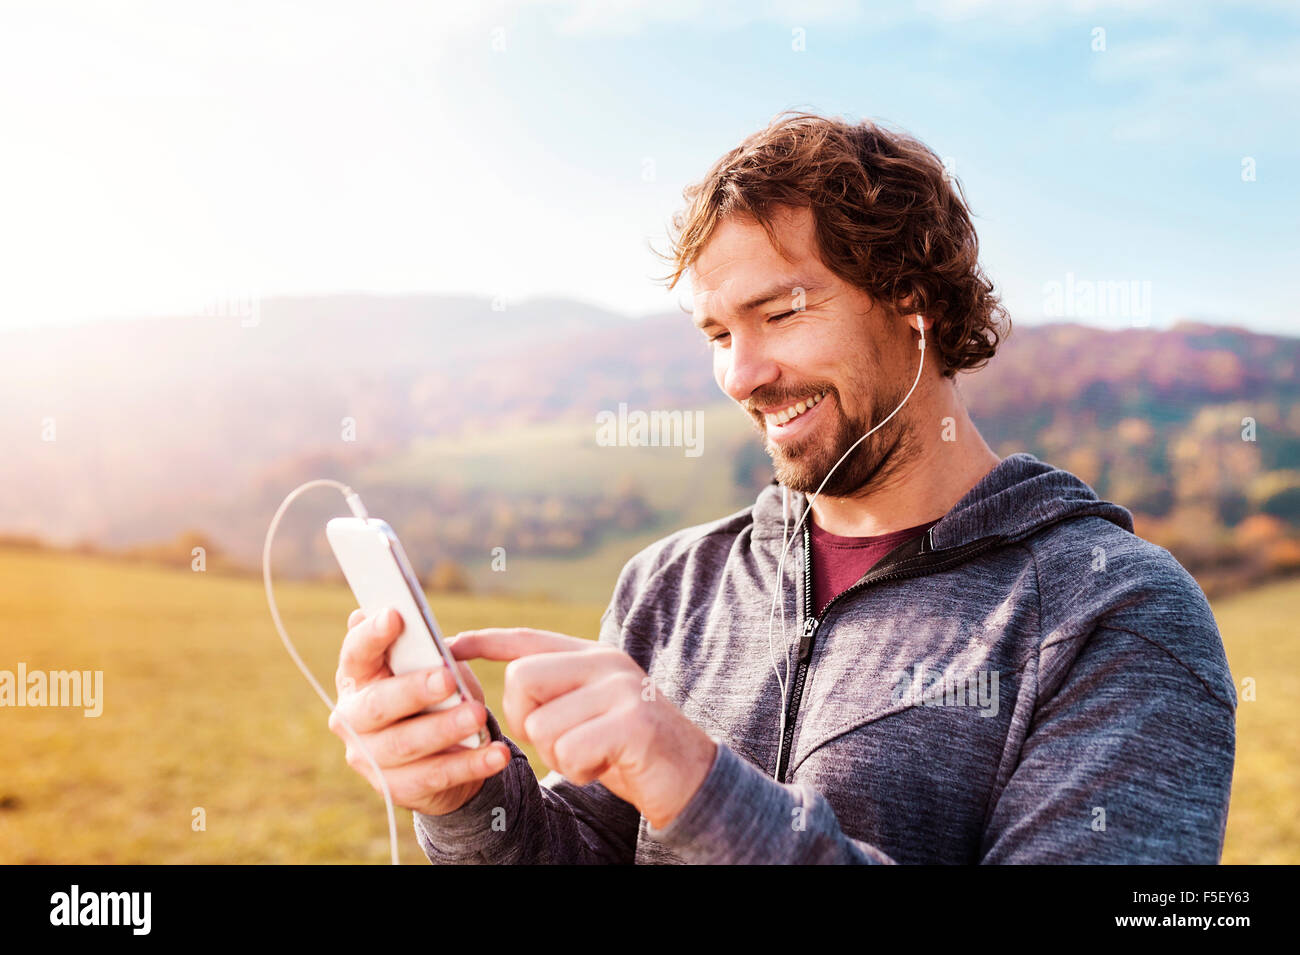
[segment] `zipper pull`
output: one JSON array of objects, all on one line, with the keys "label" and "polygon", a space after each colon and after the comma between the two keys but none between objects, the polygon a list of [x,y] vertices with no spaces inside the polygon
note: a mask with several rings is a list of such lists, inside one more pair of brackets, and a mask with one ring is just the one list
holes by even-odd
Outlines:
[{"label": "zipper pull", "polygon": [[813,641],[813,636],[816,630],[819,625],[819,621],[815,618],[809,618],[805,623],[803,634],[799,642],[798,659],[799,663],[804,663],[810,658]]}]

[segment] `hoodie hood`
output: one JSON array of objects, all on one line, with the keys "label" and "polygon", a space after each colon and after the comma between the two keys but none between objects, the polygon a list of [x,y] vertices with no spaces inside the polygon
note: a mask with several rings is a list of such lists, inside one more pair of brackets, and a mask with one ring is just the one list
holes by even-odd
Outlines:
[{"label": "hoodie hood", "polygon": [[[1037,459],[1034,455],[1023,452],[1005,457],[963,497],[930,529],[926,550],[940,550],[969,544],[990,537],[1006,542],[1017,541],[1062,520],[1088,516],[1102,517],[1132,534],[1133,526],[1131,513],[1120,505],[1099,499],[1093,489],[1076,476]],[[782,488],[775,481],[762,490],[754,508],[754,537],[783,537]],[[808,496],[797,492],[790,496],[790,518],[792,526],[803,514]]]}]

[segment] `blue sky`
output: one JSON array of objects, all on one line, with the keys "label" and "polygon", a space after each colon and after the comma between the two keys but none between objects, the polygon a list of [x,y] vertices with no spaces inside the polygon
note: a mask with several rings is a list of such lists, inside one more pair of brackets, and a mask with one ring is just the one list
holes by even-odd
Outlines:
[{"label": "blue sky", "polygon": [[1188,4],[1149,2],[685,3],[652,3],[135,3],[7,2],[0,11],[0,270],[0,327],[195,310],[225,296],[352,292],[471,292],[517,302],[535,295],[569,296],[633,315],[689,303],[689,288],[670,295],[652,280],[664,267],[645,249],[648,236],[659,244],[682,191],[723,152],[787,107],[881,120],[918,134],[952,165],[974,210],[986,267],[1019,322],[1060,313],[1061,291],[1122,287],[1134,295],[1120,315],[1103,315],[1076,296],[1077,318],[1112,327],[1192,318],[1296,334],[1300,244],[1300,4]]}]

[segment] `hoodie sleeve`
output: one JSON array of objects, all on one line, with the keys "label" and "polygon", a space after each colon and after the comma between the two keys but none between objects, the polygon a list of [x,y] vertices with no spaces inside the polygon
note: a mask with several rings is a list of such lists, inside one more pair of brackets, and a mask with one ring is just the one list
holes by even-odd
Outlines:
[{"label": "hoodie sleeve", "polygon": [[442,816],[430,816],[417,812],[413,814],[417,840],[432,864],[572,864],[633,862],[640,816],[637,810],[596,782],[579,788],[553,772],[539,782],[524,753],[513,741],[503,735],[493,714],[488,713],[488,728],[494,740],[504,740],[513,755],[505,769],[485,781],[479,792],[460,808]]},{"label": "hoodie sleeve", "polygon": [[1195,640],[1198,647],[1222,646],[1216,628],[1190,613],[1187,619],[1146,620],[1145,633],[1116,626],[1099,626],[1087,635],[1044,644],[1040,653],[1039,678],[1053,680],[1053,656],[1065,660],[1084,639],[1057,690],[1039,704],[1016,766],[994,806],[984,835],[983,863],[1217,864],[1221,856],[1231,785],[1235,745],[1235,692],[1206,680],[1169,649],[1177,641]]},{"label": "hoodie sleeve", "polygon": [[895,860],[874,846],[844,835],[829,801],[816,789],[805,784],[780,784],[715,737],[718,754],[703,784],[683,810],[661,830],[648,825],[648,835],[667,846],[686,863],[699,864],[893,864]]},{"label": "hoodie sleeve", "polygon": [[[486,724],[493,740],[505,741],[512,755],[504,770],[486,779],[479,792],[456,811],[436,817],[414,812],[414,825],[419,845],[432,863],[535,864],[633,863],[640,821],[640,811],[596,781],[580,788],[553,771],[539,782],[521,748],[502,733],[494,715],[489,709]],[[609,624],[613,605],[602,617],[601,640],[613,637]]]}]

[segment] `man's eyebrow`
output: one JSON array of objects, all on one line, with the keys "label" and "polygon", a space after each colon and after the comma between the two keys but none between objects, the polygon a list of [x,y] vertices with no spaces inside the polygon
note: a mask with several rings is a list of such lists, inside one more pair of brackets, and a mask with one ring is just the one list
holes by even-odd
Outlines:
[{"label": "man's eyebrow", "polygon": [[[754,310],[781,298],[793,298],[796,289],[802,289],[806,294],[822,290],[828,286],[821,283],[805,279],[794,278],[785,280],[770,286],[752,296],[737,309],[740,313]],[[695,323],[700,330],[719,324],[713,317],[706,315],[702,320],[698,320],[698,310]]]}]

